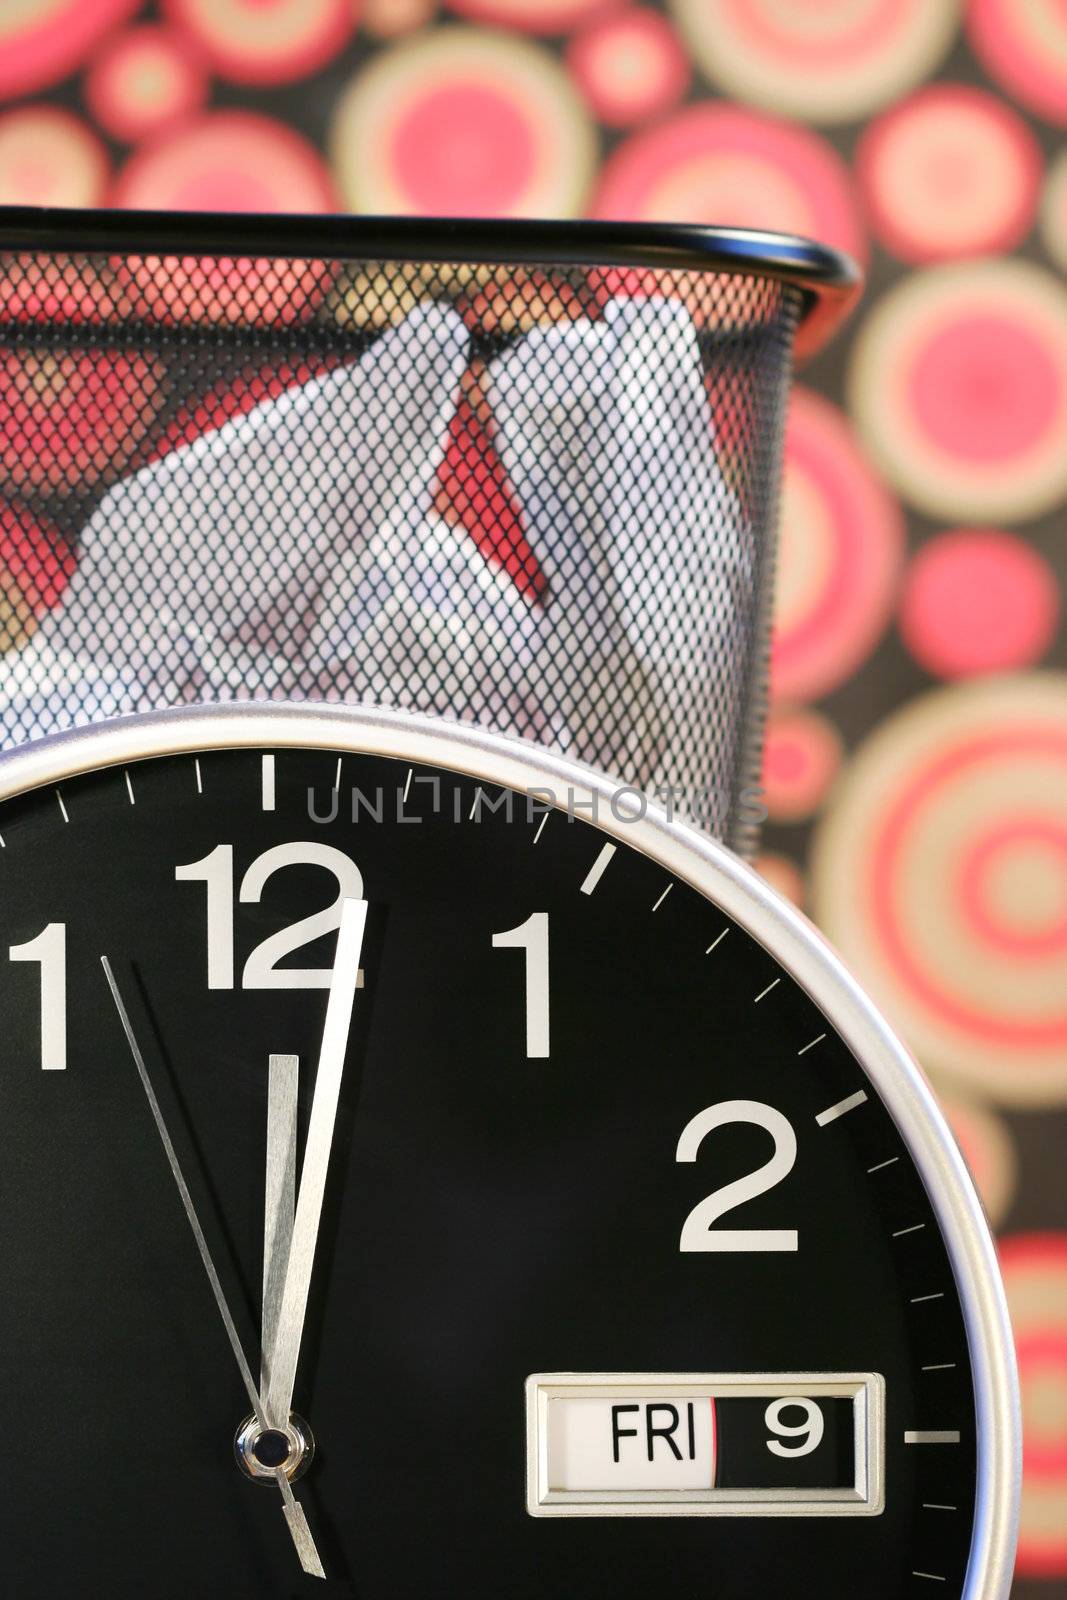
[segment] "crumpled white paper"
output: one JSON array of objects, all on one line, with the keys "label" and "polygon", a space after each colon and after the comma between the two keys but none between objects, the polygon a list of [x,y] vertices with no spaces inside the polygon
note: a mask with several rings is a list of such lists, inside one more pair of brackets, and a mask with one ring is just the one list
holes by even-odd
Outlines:
[{"label": "crumpled white paper", "polygon": [[[739,708],[730,706],[713,674],[736,641],[752,585],[751,555],[740,507],[719,470],[698,335],[682,303],[648,299],[612,301],[601,318],[534,328],[491,363],[484,383],[499,453],[520,503],[527,539],[550,584],[547,604],[530,604],[463,530],[448,527],[430,508],[469,351],[469,333],[452,308],[426,305],[380,337],[361,359],[262,404],[114,487],[85,527],[78,570],[20,669],[26,682],[39,662],[53,695],[56,659],[82,662],[70,707],[96,673],[102,685],[96,715],[118,708],[267,695],[372,702],[470,719],[562,750],[652,790],[694,775],[694,741],[711,782],[729,770]],[[19,737],[14,701],[4,712],[8,737]]]},{"label": "crumpled white paper", "polygon": [[431,515],[416,538],[398,540],[386,531],[348,549],[326,588],[300,679],[309,693],[324,700],[346,699],[345,686],[358,676],[368,701],[454,717],[464,712],[493,728],[554,745],[565,735],[561,717],[546,714],[527,676],[535,668],[540,632],[538,618],[504,570],[486,561],[468,534]]},{"label": "crumpled white paper", "polygon": [[[286,391],[121,481],[101,501],[83,531],[78,566],[59,607],[42,622],[38,635],[43,650],[75,652],[84,661],[108,662],[140,707],[231,694],[290,677],[306,643],[322,585],[344,550],[386,529],[399,539],[418,540],[425,522],[468,354],[469,334],[454,309],[433,305],[417,309],[404,323],[381,336],[360,360]],[[17,736],[8,711],[4,727]]]},{"label": "crumpled white paper", "polygon": [[[753,566],[750,542],[737,498],[724,479],[715,456],[712,418],[696,331],[686,307],[674,300],[619,299],[607,305],[603,320],[537,328],[490,367],[487,394],[497,425],[496,445],[521,503],[530,544],[549,577],[553,639],[541,642],[547,653],[597,655],[635,701],[629,760],[639,759],[642,785],[654,789],[679,782],[679,743],[703,735],[714,756],[706,764],[711,782],[728,770],[740,712],[710,680],[739,638],[739,622],[750,610]],[[649,726],[643,727],[640,700],[652,701]]]},{"label": "crumpled white paper", "polygon": [[6,739],[7,744],[44,737],[70,727],[81,726],[97,720],[136,710],[136,698],[118,677],[65,650],[54,651],[37,636],[21,650],[6,657],[3,708],[5,727],[15,732]]}]

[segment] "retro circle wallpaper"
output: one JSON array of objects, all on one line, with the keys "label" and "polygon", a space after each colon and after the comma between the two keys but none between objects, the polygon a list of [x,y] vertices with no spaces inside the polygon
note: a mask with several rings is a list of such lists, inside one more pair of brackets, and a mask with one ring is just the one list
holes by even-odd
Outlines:
[{"label": "retro circle wallpaper", "polygon": [[[883,1007],[935,1082],[998,1232],[1021,1364],[1026,1434],[1019,1596],[1067,1597],[1067,952],[1067,655],[1061,616],[1067,552],[1067,8],[1058,0],[515,0],[24,0],[0,9],[0,202],[84,206],[556,216],[711,222],[795,230],[849,250],[867,267],[868,293],[847,332],[801,373],[788,420],[772,694],[765,766],[767,875],[815,917]],[[0,546],[31,552],[42,544],[0,459]],[[154,424],[149,404],[124,424],[131,449]],[[57,597],[70,574],[55,567],[44,589]],[[63,375],[76,410],[79,372]],[[153,373],[131,374],[150,396]]]}]

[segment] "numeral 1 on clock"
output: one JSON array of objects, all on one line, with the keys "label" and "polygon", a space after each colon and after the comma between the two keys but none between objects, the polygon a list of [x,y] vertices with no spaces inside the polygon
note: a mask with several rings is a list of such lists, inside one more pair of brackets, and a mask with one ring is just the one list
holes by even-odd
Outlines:
[{"label": "numeral 1 on clock", "polygon": [[547,1058],[549,1054],[549,930],[548,912],[535,912],[517,928],[492,935],[493,948],[519,948],[526,952],[525,967],[526,1054],[528,1059]]},{"label": "numeral 1 on clock", "polygon": [[9,947],[9,959],[14,962],[38,962],[41,968],[40,998],[41,1002],[41,1066],[43,1070],[65,1070],[67,1065],[66,978],[66,929],[64,923],[50,923],[38,936],[27,942]]}]

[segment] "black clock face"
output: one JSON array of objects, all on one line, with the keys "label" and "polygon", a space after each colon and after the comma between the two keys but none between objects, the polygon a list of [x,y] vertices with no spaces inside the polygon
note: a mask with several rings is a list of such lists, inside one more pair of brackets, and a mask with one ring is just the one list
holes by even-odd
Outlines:
[{"label": "black clock face", "polygon": [[[779,1596],[962,1594],[975,1511],[975,1406],[961,1303],[933,1207],[902,1136],[856,1058],[788,969],[714,903],[626,840],[466,777],[378,756],[286,748],[184,752],[91,772],[0,804],[3,1194],[0,1317],[6,1462],[0,1508],[0,1576],[10,1596],[347,1596],[535,1600]],[[292,1442],[260,1438],[262,1483],[236,1463],[233,1439],[252,1409],[133,1054],[132,1035],[259,1392],[265,1258],[300,1312],[299,1269],[265,1237],[292,1222],[285,1157],[293,1152],[314,1255],[296,1347],[293,1404],[315,1438],[315,1457],[293,1486],[326,1581],[301,1572],[273,1468]],[[567,1375],[584,1412],[547,1397],[537,1420],[537,1375]],[[340,1070],[336,1116],[317,1100],[316,1074]],[[336,960],[340,918],[360,979]]]}]

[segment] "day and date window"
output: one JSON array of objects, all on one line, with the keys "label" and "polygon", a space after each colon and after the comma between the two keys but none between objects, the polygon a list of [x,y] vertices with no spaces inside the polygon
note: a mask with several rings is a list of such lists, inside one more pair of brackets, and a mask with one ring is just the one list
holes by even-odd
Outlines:
[{"label": "day and date window", "polygon": [[884,1383],[879,1374],[698,1375],[628,1374],[537,1374],[527,1381],[528,1508],[532,1515],[869,1515],[881,1512],[884,1445]]}]

